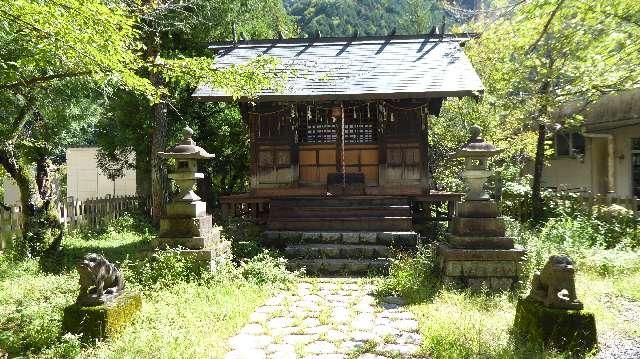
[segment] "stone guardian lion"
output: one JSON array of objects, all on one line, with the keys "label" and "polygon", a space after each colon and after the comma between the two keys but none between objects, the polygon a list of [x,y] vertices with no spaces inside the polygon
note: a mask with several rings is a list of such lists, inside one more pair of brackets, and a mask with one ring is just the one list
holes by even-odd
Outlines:
[{"label": "stone guardian lion", "polygon": [[531,287],[531,291],[528,298],[543,303],[546,307],[558,309],[573,309],[578,310],[583,309],[583,303],[577,299],[575,288],[575,276],[574,263],[568,256],[560,255],[553,255],[547,261],[541,272],[536,272],[532,278]]},{"label": "stone guardian lion", "polygon": [[112,264],[107,261],[103,255],[92,253],[86,255],[77,263],[76,268],[79,274],[80,292],[76,302],[77,303],[84,306],[92,306],[105,304],[121,294],[124,288],[124,279],[122,273]]}]

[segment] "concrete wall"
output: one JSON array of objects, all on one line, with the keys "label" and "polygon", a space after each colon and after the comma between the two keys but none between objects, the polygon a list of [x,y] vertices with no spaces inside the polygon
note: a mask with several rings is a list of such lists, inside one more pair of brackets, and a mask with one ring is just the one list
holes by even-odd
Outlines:
[{"label": "concrete wall", "polygon": [[72,196],[79,200],[84,200],[88,198],[103,197],[106,195],[136,195],[136,177],[135,170],[126,170],[124,177],[111,181],[98,170],[96,157],[97,148],[93,147],[85,148],[69,148],[66,153],[67,163],[67,195]]},{"label": "concrete wall", "polygon": [[[568,189],[572,190],[577,189],[591,190],[591,160],[586,155],[583,159],[579,159],[567,157],[560,157],[551,160],[549,164],[544,168],[543,172],[542,183],[543,187],[551,187]],[[590,149],[586,148],[585,153]]]},{"label": "concrete wall", "polygon": [[18,188],[14,181],[10,177],[6,177],[3,181],[4,197],[4,204],[11,206],[19,205],[20,201],[20,193]]}]

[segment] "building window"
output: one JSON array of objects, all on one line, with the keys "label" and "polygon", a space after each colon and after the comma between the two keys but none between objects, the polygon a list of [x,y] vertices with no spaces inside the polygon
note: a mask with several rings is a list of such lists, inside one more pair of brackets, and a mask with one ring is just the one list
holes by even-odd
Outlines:
[{"label": "building window", "polygon": [[559,157],[568,156],[574,157],[575,156],[583,156],[585,153],[585,143],[584,136],[577,132],[559,132],[554,135],[553,141],[554,145],[555,155]]}]

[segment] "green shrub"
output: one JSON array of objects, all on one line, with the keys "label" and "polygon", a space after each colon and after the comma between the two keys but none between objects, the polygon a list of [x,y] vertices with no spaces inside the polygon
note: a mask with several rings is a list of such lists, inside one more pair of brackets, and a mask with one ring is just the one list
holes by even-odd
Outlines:
[{"label": "green shrub", "polygon": [[122,262],[121,267],[127,281],[144,290],[153,290],[163,287],[168,287],[185,282],[199,282],[208,280],[212,275],[208,268],[194,259],[180,255],[178,250],[169,250],[157,253],[147,258],[134,261],[128,259]]},{"label": "green shrub", "polygon": [[243,218],[235,217],[228,217],[222,221],[222,234],[227,240],[231,241],[231,246],[233,258],[237,261],[241,261],[243,259],[255,257],[261,253],[264,249],[261,240],[262,230],[254,221]]},{"label": "green shrub", "polygon": [[243,260],[240,265],[240,272],[247,281],[260,285],[270,284],[279,285],[286,285],[291,283],[303,273],[299,271],[293,272],[286,270],[286,259],[277,256],[272,252],[265,250],[263,252],[250,259]]},{"label": "green shrub", "polygon": [[568,217],[550,219],[541,229],[530,229],[514,220],[506,219],[508,235],[514,237],[519,245],[527,249],[527,259],[524,278],[528,277],[533,271],[540,269],[551,255],[558,254],[565,254],[572,258],[576,264],[577,269],[591,272],[604,276],[618,275],[640,270],[640,254],[636,248],[633,248],[626,243],[630,240],[630,235],[612,238],[612,234],[601,231],[597,224],[583,218],[576,219]]},{"label": "green shrub", "polygon": [[377,296],[389,296],[387,295],[401,296],[410,302],[415,302],[432,297],[437,291],[439,287],[439,281],[434,272],[435,266],[433,249],[428,246],[420,246],[415,254],[405,253],[399,253],[396,258],[391,259],[388,277],[382,279],[377,288]]}]

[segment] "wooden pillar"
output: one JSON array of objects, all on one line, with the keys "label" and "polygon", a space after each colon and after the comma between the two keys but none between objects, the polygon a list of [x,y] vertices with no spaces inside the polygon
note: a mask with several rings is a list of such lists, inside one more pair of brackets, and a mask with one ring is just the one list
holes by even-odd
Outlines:
[{"label": "wooden pillar", "polygon": [[345,164],[344,161],[344,115],[342,107],[332,109],[332,115],[336,120],[336,172],[343,173]]}]

